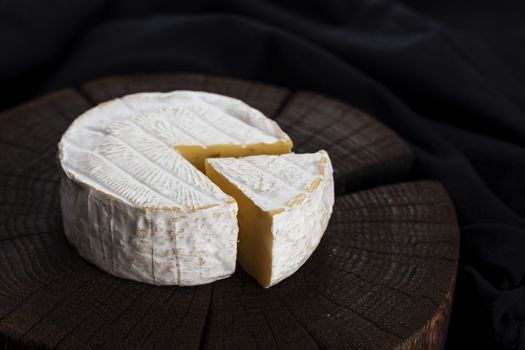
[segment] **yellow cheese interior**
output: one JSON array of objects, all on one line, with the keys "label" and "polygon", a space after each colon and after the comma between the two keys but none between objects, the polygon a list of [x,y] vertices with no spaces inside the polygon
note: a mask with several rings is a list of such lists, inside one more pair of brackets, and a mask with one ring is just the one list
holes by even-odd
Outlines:
[{"label": "yellow cheese interior", "polygon": [[238,244],[237,259],[246,272],[256,279],[265,288],[269,286],[271,281],[272,251],[273,236],[271,231],[272,221],[272,213],[262,211],[240,190],[220,173],[215,170],[211,164],[205,161],[205,167],[206,175],[227,194],[233,197],[237,201],[238,207],[239,240]]},{"label": "yellow cheese interior", "polygon": [[239,238],[237,259],[243,268],[264,287],[269,287],[271,279],[272,233],[271,234],[272,213],[266,213],[261,210],[235,186],[213,168],[205,159],[209,158],[238,157],[257,155],[274,155],[290,153],[292,148],[291,139],[270,144],[259,143],[244,146],[236,145],[216,145],[205,147],[194,145],[179,145],[174,148],[187,160],[206,175],[227,194],[236,200],[239,208],[238,213]]},{"label": "yellow cheese interior", "polygon": [[216,145],[205,147],[194,145],[180,145],[175,147],[181,154],[184,158],[190,162],[202,172],[206,171],[204,163],[206,158],[239,157],[245,156],[266,154],[267,155],[273,155],[291,153],[292,143],[289,139],[286,141],[281,141],[271,144],[253,144],[244,146],[236,145]]}]

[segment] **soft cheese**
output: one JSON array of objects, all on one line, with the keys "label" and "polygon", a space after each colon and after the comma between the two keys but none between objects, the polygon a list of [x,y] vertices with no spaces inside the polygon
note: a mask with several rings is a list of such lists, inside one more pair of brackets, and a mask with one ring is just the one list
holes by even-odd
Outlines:
[{"label": "soft cheese", "polygon": [[257,280],[264,287],[272,286],[297,271],[317,247],[329,221],[334,201],[333,169],[328,155],[324,150],[311,154],[289,154],[277,156],[254,156],[239,158],[206,159],[206,174],[226,193],[235,198],[239,206],[239,233],[238,260],[245,270]]},{"label": "soft cheese", "polygon": [[290,152],[292,142],[277,124],[239,100],[210,93],[186,91],[176,91],[169,93],[144,93],[131,95],[104,103],[82,114],[64,134],[59,145],[59,158],[64,177],[61,186],[61,203],[66,237],[83,257],[113,275],[157,285],[193,285],[206,283],[232,275],[235,268],[238,229],[237,220],[237,205],[234,199],[224,193],[198,169],[204,169],[204,159],[211,156],[239,156],[267,153],[279,154]]}]

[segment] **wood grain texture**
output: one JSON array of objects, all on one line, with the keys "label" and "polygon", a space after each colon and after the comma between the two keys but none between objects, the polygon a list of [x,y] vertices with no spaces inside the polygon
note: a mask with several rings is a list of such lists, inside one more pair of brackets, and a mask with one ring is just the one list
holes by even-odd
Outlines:
[{"label": "wood grain texture", "polygon": [[315,152],[320,149],[324,149],[329,153],[334,165],[334,175],[336,182],[336,192],[341,193],[374,186],[396,181],[401,179],[410,171],[413,161],[413,155],[408,145],[403,141],[392,131],[364,112],[337,100],[309,92],[302,91],[293,93],[284,109],[276,116],[276,120],[294,142],[294,148],[296,152]]},{"label": "wood grain texture", "polygon": [[[378,183],[390,183],[409,171],[412,157],[408,146],[391,131],[372,118],[338,101],[306,92],[290,93],[284,89],[256,83],[190,74],[167,74],[107,78],[84,85],[81,92],[71,89],[60,91],[0,114],[0,262],[0,349],[31,348],[86,349],[102,348],[261,349],[441,349],[444,343],[453,294],[459,247],[459,233],[453,207],[444,189],[435,182],[410,182],[367,189]],[[106,274],[82,259],[64,238],[59,207],[56,145],[67,126],[93,103],[137,91],[165,91],[174,89],[194,89],[218,92],[239,98],[275,117],[296,143],[297,151],[313,151],[323,147],[330,152],[340,180],[339,191],[330,225],[317,251],[295,275],[267,290],[263,289],[239,267],[231,278],[199,287],[157,287],[116,278]],[[362,192],[342,194],[347,191],[363,188]]]}]

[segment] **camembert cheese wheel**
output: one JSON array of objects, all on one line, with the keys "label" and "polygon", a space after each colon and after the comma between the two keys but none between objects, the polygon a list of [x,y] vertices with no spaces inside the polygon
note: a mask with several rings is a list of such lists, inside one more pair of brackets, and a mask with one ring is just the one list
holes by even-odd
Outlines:
[{"label": "camembert cheese wheel", "polygon": [[297,271],[317,247],[329,221],[334,203],[333,169],[328,155],[324,150],[311,154],[288,154],[277,156],[254,156],[239,158],[206,159],[206,173],[210,179],[220,186],[223,191],[234,198],[239,206],[239,233],[238,260],[242,267],[264,287],[270,287]]},{"label": "camembert cheese wheel", "polygon": [[237,203],[202,173],[205,159],[211,157],[236,157],[259,154],[279,154],[291,152],[292,143],[288,136],[271,120],[239,100],[206,92],[176,91],[169,93],[140,93],[109,101],[91,109],[76,119],[63,136],[59,145],[59,161],[64,174],[61,186],[61,204],[66,237],[84,258],[115,276],[158,285],[194,285],[207,283],[231,275],[235,269],[238,236]]}]

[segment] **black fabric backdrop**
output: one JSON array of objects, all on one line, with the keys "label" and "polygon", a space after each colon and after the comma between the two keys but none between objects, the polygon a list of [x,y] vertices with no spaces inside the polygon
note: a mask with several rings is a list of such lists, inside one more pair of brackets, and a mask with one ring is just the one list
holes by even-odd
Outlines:
[{"label": "black fabric backdrop", "polygon": [[457,209],[461,226],[461,262],[448,344],[448,348],[477,349],[525,349],[525,87],[525,3],[500,1],[458,1],[448,10],[444,1],[407,1],[401,5],[392,0],[258,1],[239,0],[133,1],[3,0],[0,5],[0,110],[40,94],[107,74],[159,71],[195,71],[260,80],[293,88],[309,89],[337,97],[359,107],[380,119],[410,142],[416,155],[414,178],[430,178],[440,180],[450,192]]}]

